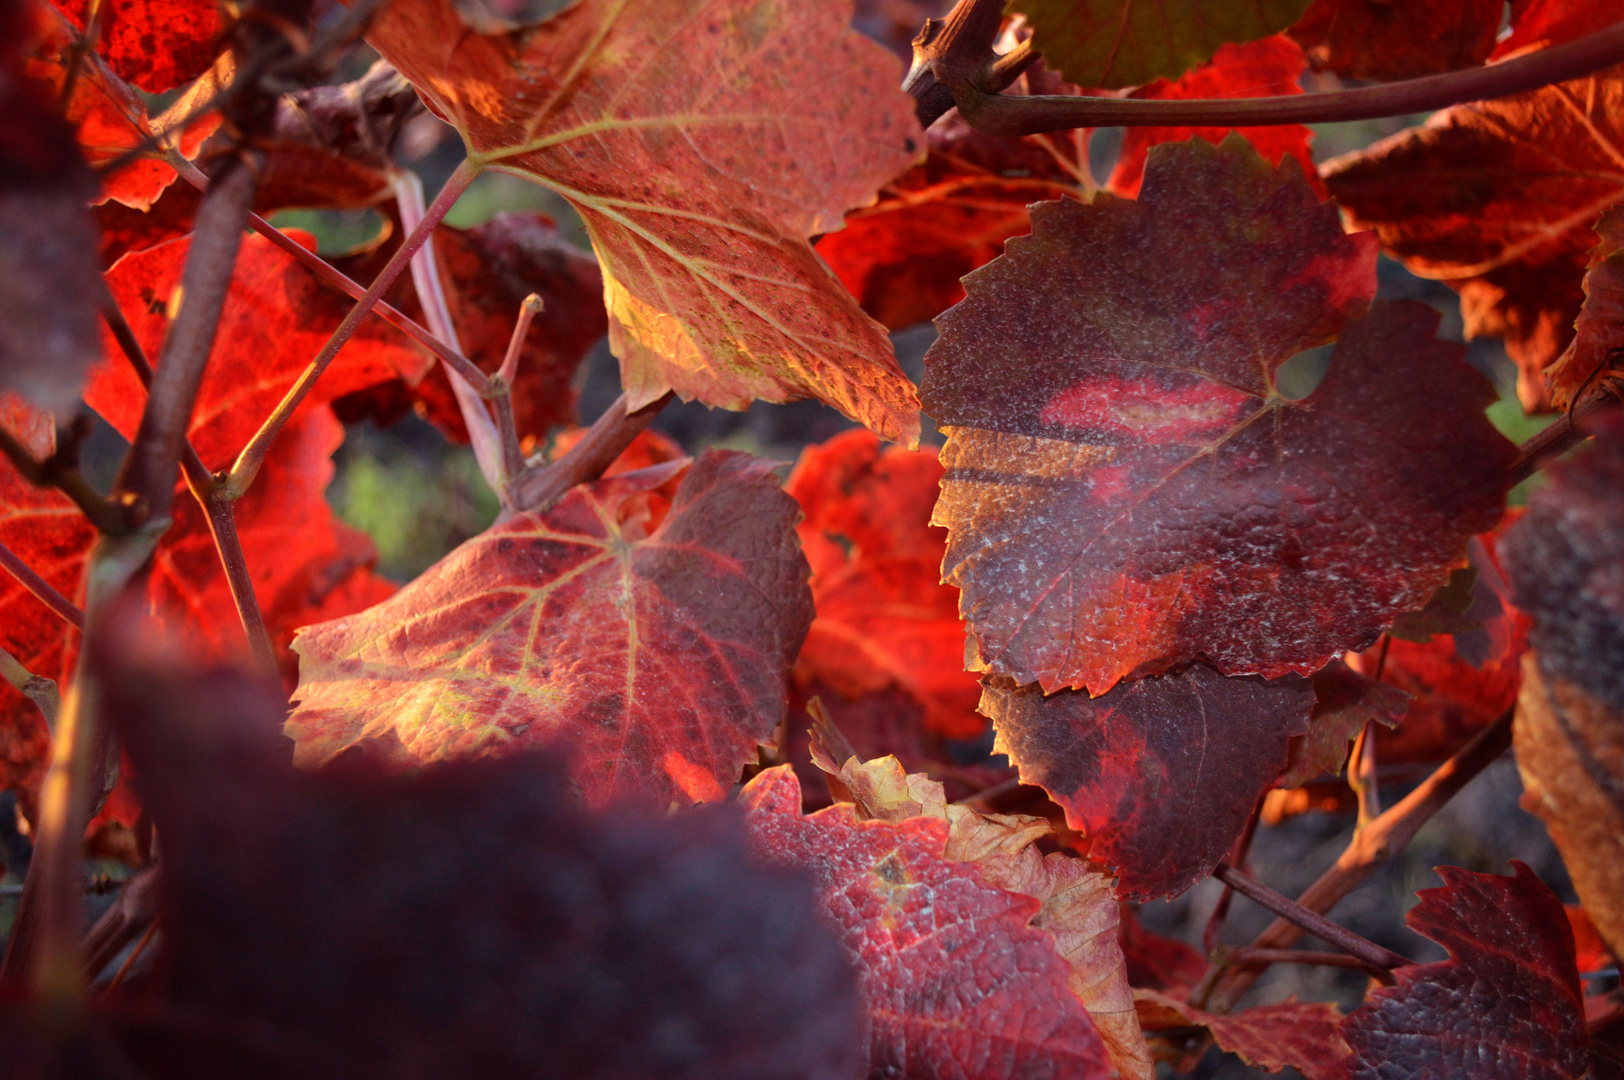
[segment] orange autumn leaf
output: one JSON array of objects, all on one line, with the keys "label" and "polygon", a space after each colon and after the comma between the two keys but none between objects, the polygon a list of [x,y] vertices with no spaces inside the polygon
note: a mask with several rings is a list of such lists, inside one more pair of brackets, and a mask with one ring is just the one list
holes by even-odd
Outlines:
[{"label": "orange autumn leaf", "polygon": [[975,676],[963,671],[964,627],[958,613],[958,590],[939,580],[945,545],[944,531],[929,525],[942,468],[932,453],[884,448],[872,433],[853,430],[805,451],[785,487],[800,502],[804,516],[797,528],[813,572],[812,588],[817,614],[794,671],[803,687],[820,680],[850,701],[895,685],[924,706],[923,725],[932,733],[950,738],[975,738],[987,724],[974,710],[981,691]]},{"label": "orange autumn leaf", "polygon": [[[396,766],[463,756],[510,752],[563,737],[575,748],[574,774],[585,799],[598,804],[629,793],[682,804],[721,799],[784,715],[786,676],[812,617],[806,565],[793,536],[795,502],[780,491],[767,463],[736,452],[709,451],[689,468],[678,462],[578,486],[545,513],[522,513],[467,542],[386,602],[355,616],[308,628],[294,642],[302,660],[296,710],[287,724],[300,762],[314,765],[362,742]],[[667,512],[660,492],[681,473]]]},{"label": "orange autumn leaf", "polygon": [[901,66],[879,46],[849,28],[850,4],[803,0],[584,0],[517,36],[471,34],[449,0],[402,0],[381,12],[368,38],[463,135],[477,164],[534,179],[565,196],[585,220],[603,270],[611,340],[633,408],[672,390],[712,405],[741,409],[751,401],[816,397],[892,439],[917,440],[917,400],[880,327],[864,316],[815,256],[805,238],[838,226],[846,209],[869,201],[880,184],[907,168],[921,151],[922,139],[907,97],[897,87]]}]

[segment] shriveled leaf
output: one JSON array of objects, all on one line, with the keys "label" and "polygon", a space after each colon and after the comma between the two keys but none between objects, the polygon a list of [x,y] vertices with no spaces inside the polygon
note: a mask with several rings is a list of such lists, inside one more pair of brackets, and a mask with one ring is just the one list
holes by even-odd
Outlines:
[{"label": "shriveled leaf", "polygon": [[942,468],[932,453],[884,448],[873,434],[854,430],[805,451],[785,487],[800,503],[804,516],[797,529],[813,572],[812,589],[817,614],[796,666],[796,678],[803,686],[820,679],[850,701],[897,685],[924,706],[924,725],[935,734],[953,738],[974,738],[984,730],[986,721],[974,712],[981,692],[976,677],[963,671],[964,627],[958,613],[958,590],[939,581],[945,544],[941,531],[929,525]]},{"label": "shriveled leaf", "polygon": [[1012,0],[1011,9],[1024,15],[1033,28],[1034,41],[1047,63],[1075,85],[1113,89],[1144,84],[1159,78],[1175,78],[1213,57],[1224,44],[1250,41],[1279,32],[1300,18],[1310,0],[1020,0]]},{"label": "shriveled leaf", "polygon": [[1365,1005],[1346,1016],[1339,1030],[1353,1052],[1345,1075],[1358,1080],[1403,1076],[1415,1080],[1439,1080],[1467,1076],[1479,1080],[1576,1080],[1586,1074],[1589,1057],[1571,933],[1559,899],[1524,864],[1514,862],[1514,877],[1475,873],[1452,867],[1439,867],[1444,887],[1423,890],[1405,920],[1412,929],[1448,948],[1450,960],[1395,969],[1396,986],[1372,990]]},{"label": "shriveled leaf", "polygon": [[821,238],[815,248],[867,313],[892,330],[933,318],[963,298],[962,277],[1001,253],[1005,239],[1030,231],[1027,208],[1031,203],[1083,193],[1080,178],[1087,177],[1086,140],[1062,135],[1011,139],[985,135],[969,127],[954,113],[934,125],[926,135],[927,159],[882,188],[877,202],[848,213],[845,227]]},{"label": "shriveled leaf", "polygon": [[[227,467],[319,351],[353,303],[263,237],[244,237],[219,325],[219,338],[204,376],[189,434],[204,462],[212,468]],[[189,235],[125,257],[108,274],[109,288],[150,359],[159,355],[191,241]],[[321,401],[397,378],[402,371],[420,372],[424,361],[399,332],[373,318],[365,322],[314,387],[312,400]],[[95,370],[85,392],[86,402],[128,438],[134,435],[146,398],[130,364],[109,336],[106,360]],[[314,238],[295,232],[296,239],[313,248]]]},{"label": "shriveled leaf", "polygon": [[[1435,339],[1436,314],[1414,303],[1386,304],[1355,320],[1374,292],[1374,238],[1344,235],[1334,207],[1320,203],[1293,161],[1274,169],[1238,136],[1217,147],[1199,140],[1154,148],[1138,202],[1101,195],[1089,206],[1062,200],[1035,209],[1033,237],[1011,240],[1005,255],[967,278],[968,298],[939,321],[943,334],[927,355],[923,398],[946,432],[944,489],[933,519],[950,530],[944,577],[961,588],[976,669],[1100,694],[1118,682],[1204,657],[1228,674],[1312,672],[1338,651],[1370,645],[1397,613],[1422,605],[1464,554],[1468,536],[1492,527],[1501,512],[1513,448],[1481,415],[1494,393],[1462,360],[1462,348]],[[1273,385],[1280,364],[1341,334],[1329,372],[1309,398],[1286,400]]]},{"label": "shriveled leaf", "polygon": [[1598,215],[1624,198],[1624,118],[1624,68],[1611,68],[1591,76],[1507,98],[1455,106],[1435,114],[1423,125],[1327,163],[1321,171],[1327,186],[1355,228],[1376,228],[1386,249],[1419,276],[1441,280],[1460,293],[1468,335],[1502,335],[1521,372],[1519,395],[1530,412],[1546,402],[1545,371],[1567,346],[1584,296],[1581,285]]},{"label": "shriveled leaf", "polygon": [[161,94],[196,78],[212,64],[225,25],[215,0],[102,0],[98,6],[90,0],[50,0],[81,34],[87,27],[92,9],[99,6],[101,27],[96,49],[120,77],[151,94]]},{"label": "shriveled leaf", "polygon": [[783,715],[786,677],[812,616],[807,567],[794,538],[795,502],[779,490],[767,463],[736,452],[709,451],[686,472],[663,519],[649,520],[664,504],[655,489],[682,470],[677,463],[576,487],[548,512],[521,514],[469,541],[386,602],[361,614],[307,629],[294,642],[302,664],[297,708],[288,723],[300,763],[316,765],[361,742],[396,766],[463,756],[506,753],[563,737],[576,749],[573,771],[585,799],[597,805],[627,792],[687,803],[721,799]]},{"label": "shriveled leaf", "polygon": [[1276,784],[1283,788],[1296,788],[1324,773],[1339,773],[1349,753],[1349,743],[1369,724],[1374,723],[1392,729],[1404,718],[1410,701],[1409,695],[1393,686],[1367,677],[1350,669],[1346,663],[1337,658],[1311,677],[1314,703],[1306,735],[1292,738],[1289,751],[1289,764]]},{"label": "shriveled leaf", "polygon": [[[512,396],[517,429],[521,437],[543,438],[551,427],[576,421],[576,392],[571,382],[582,359],[606,332],[608,323],[602,297],[602,278],[595,260],[560,237],[553,220],[539,213],[508,212],[470,230],[437,229],[435,241],[442,280],[464,353],[488,373],[496,372],[503,360],[522,301],[535,292],[546,305],[534,320],[522,351]],[[443,367],[438,364],[415,390],[430,419],[455,439],[466,442],[467,432]]]},{"label": "shriveled leaf", "polygon": [[4,0],[0,5],[0,124],[0,390],[15,390],[47,410],[69,411],[78,398],[85,372],[99,355],[98,275],[95,228],[84,204],[96,194],[97,181],[77,148],[73,128],[58,115],[52,90],[27,72],[27,52],[38,28],[32,0]]},{"label": "shriveled leaf", "polygon": [[1220,1048],[1238,1055],[1247,1063],[1275,1073],[1288,1067],[1297,1069],[1308,1080],[1344,1080],[1339,1061],[1347,1052],[1337,1028],[1343,1016],[1334,1005],[1323,1003],[1300,1003],[1294,1000],[1254,1006],[1228,1014],[1215,1014],[1196,1008],[1183,999],[1153,990],[1135,990],[1135,999],[1174,1015],[1191,1025],[1208,1028]]},{"label": "shriveled leaf", "polygon": [[916,1080],[963,1074],[967,1064],[979,1080],[1010,1080],[1033,1076],[1104,1078],[1111,1074],[1111,1061],[1082,1003],[1068,989],[1071,967],[1057,952],[1054,938],[1031,924],[1041,908],[1038,900],[987,884],[977,868],[946,857],[951,827],[939,817],[910,817],[901,821],[861,820],[854,805],[840,804],[803,818],[799,785],[787,765],[760,773],[741,793],[758,852],[769,860],[812,872],[825,907],[857,965],[870,1016],[870,1074]]},{"label": "shriveled leaf", "polygon": [[1286,32],[1303,47],[1313,68],[1361,80],[1392,80],[1413,78],[1476,65],[1487,59],[1495,47],[1503,10],[1502,0],[1429,0],[1423,3],[1394,3],[1389,0],[1316,0],[1301,19]]},{"label": "shriveled leaf", "polygon": [[360,757],[312,776],[296,770],[276,729],[285,709],[280,696],[227,669],[188,674],[125,652],[103,664],[108,704],[163,842],[163,997],[150,1000],[126,1048],[151,1076],[374,1078],[480,1076],[602,1078],[654,1076],[701,1080],[847,1080],[862,1067],[860,1011],[848,958],[821,918],[805,880],[752,859],[737,815],[714,810],[671,817],[584,812],[569,791],[568,771],[554,752],[442,764],[399,778]]},{"label": "shriveled leaf", "polygon": [[987,680],[980,709],[994,719],[998,750],[1008,754],[1024,782],[1041,786],[1065,811],[1068,824],[1089,840],[1088,858],[1118,873],[1117,895],[1124,898],[1147,899],[1180,893],[1209,874],[1224,856],[1261,795],[1287,766],[1287,739],[1305,733],[1314,697],[1309,681],[1295,675],[1267,681],[1254,677],[1225,678],[1203,663],[1177,673],[1125,683],[1097,699],[1069,689],[1045,696],[1036,684],[1018,688],[1002,677]]},{"label": "shriveled leaf", "polygon": [[1533,494],[1527,515],[1505,536],[1501,548],[1518,602],[1537,620],[1531,635],[1533,650],[1523,658],[1523,682],[1514,730],[1518,764],[1524,776],[1525,805],[1546,823],[1567,864],[1580,897],[1604,938],[1616,949],[1624,944],[1624,723],[1624,544],[1624,420],[1612,415],[1599,428],[1597,441],[1571,460],[1551,467],[1552,483]]},{"label": "shriveled leaf", "polygon": [[923,147],[909,99],[898,89],[899,63],[849,28],[850,4],[803,0],[584,0],[522,36],[483,37],[467,33],[447,0],[403,0],[380,13],[368,38],[416,86],[435,111],[456,124],[478,160],[547,185],[567,198],[586,222],[603,269],[611,339],[633,407],[657,399],[669,388],[719,407],[742,408],[752,399],[783,401],[815,396],[891,439],[917,439],[917,400],[881,329],[860,312],[808,246],[805,237],[837,227],[846,208],[869,202],[879,185],[909,166]]},{"label": "shriveled leaf", "polygon": [[1595,227],[1601,239],[1591,253],[1589,267],[1583,281],[1585,298],[1574,325],[1574,338],[1547,373],[1547,384],[1553,404],[1564,407],[1573,403],[1577,395],[1617,374],[1624,366],[1624,208],[1614,207],[1602,215]]},{"label": "shriveled leaf", "polygon": [[[1278,35],[1243,44],[1224,44],[1209,61],[1174,81],[1159,79],[1137,89],[1129,96],[1136,99],[1233,98],[1288,95],[1302,92],[1297,82],[1306,67],[1302,49],[1288,38]],[[1126,127],[1120,155],[1108,185],[1112,191],[1128,196],[1137,195],[1143,177],[1146,154],[1151,146],[1198,137],[1216,145],[1233,130],[1245,138],[1270,162],[1277,165],[1288,156],[1296,159],[1318,190],[1319,182],[1309,145],[1313,134],[1300,124],[1230,129],[1219,127]]]}]

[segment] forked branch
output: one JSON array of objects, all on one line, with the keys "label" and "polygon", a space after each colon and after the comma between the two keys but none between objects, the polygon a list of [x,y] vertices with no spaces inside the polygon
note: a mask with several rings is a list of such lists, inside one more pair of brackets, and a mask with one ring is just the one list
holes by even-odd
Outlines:
[{"label": "forked branch", "polygon": [[587,431],[576,445],[556,461],[546,465],[533,467],[519,476],[512,486],[516,510],[544,510],[575,485],[598,478],[643,429],[644,431],[675,395],[668,391],[664,396],[638,410],[626,412],[627,395],[622,394]]},{"label": "forked branch", "polygon": [[1301,930],[1311,934],[1368,964],[1387,970],[1410,963],[1405,957],[1372,942],[1313,911],[1309,910],[1226,863],[1220,863],[1213,875],[1231,888],[1288,921]]}]

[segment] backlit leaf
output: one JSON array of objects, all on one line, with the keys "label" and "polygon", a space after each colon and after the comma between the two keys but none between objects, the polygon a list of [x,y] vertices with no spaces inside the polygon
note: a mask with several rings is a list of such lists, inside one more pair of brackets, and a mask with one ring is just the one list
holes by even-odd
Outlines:
[{"label": "backlit leaf", "polygon": [[603,269],[611,338],[633,408],[672,390],[714,405],[740,409],[754,399],[782,401],[815,396],[892,439],[917,439],[917,400],[881,329],[861,313],[808,247],[806,236],[838,227],[846,208],[868,202],[880,184],[909,167],[923,146],[909,100],[896,86],[902,70],[896,60],[849,28],[850,4],[801,0],[585,0],[519,36],[485,37],[469,34],[447,0],[403,0],[380,13],[368,38],[463,135],[479,162],[547,184],[568,199],[585,221]]},{"label": "backlit leaf", "polygon": [[1031,924],[1041,907],[1039,900],[986,884],[976,867],[946,857],[950,826],[938,817],[910,817],[897,823],[862,819],[852,804],[840,804],[803,818],[799,785],[787,765],[761,772],[740,794],[758,851],[765,859],[812,872],[826,911],[858,966],[870,1024],[870,1075],[919,1080],[950,1076],[1003,1080],[1040,1076],[1103,1080],[1112,1073],[1110,1059],[1084,1007],[1067,986],[1072,969],[1057,951],[1054,938]]},{"label": "backlit leaf", "polygon": [[1581,286],[1598,216],[1624,197],[1624,68],[1611,68],[1594,75],[1507,98],[1455,106],[1434,114],[1424,125],[1327,163],[1322,170],[1326,185],[1355,227],[1377,229],[1385,249],[1420,276],[1441,280],[1460,293],[1468,335],[1503,335],[1522,372],[1519,394],[1530,412],[1545,402],[1544,371],[1566,348],[1584,296]]},{"label": "backlit leaf", "polygon": [[1025,15],[1033,28],[1034,41],[1047,63],[1074,85],[1115,89],[1148,83],[1159,78],[1174,78],[1212,58],[1225,43],[1252,41],[1281,31],[1301,17],[1310,0],[1012,0],[1011,9]]},{"label": "backlit leaf", "polygon": [[665,502],[655,489],[682,470],[677,463],[575,487],[548,512],[519,514],[464,544],[385,603],[349,618],[308,628],[295,641],[302,668],[297,709],[288,722],[300,762],[315,765],[362,741],[395,765],[511,751],[563,737],[575,748],[574,774],[585,798],[598,804],[627,792],[648,794],[665,803],[721,799],[783,715],[786,675],[812,616],[806,563],[794,539],[795,502],[779,490],[767,463],[736,452],[710,451],[688,469],[663,519],[651,518]]},{"label": "backlit leaf", "polygon": [[1496,48],[1493,59],[1498,60],[1530,50],[1564,43],[1606,28],[1619,21],[1619,11],[1607,0],[1510,0],[1511,32]]},{"label": "backlit leaf", "polygon": [[[1160,79],[1134,90],[1130,97],[1137,99],[1235,98],[1300,94],[1298,80],[1305,68],[1302,50],[1288,38],[1278,35],[1243,44],[1224,44],[1208,62],[1174,81]],[[1108,184],[1111,190],[1130,197],[1137,194],[1142,180],[1146,154],[1152,145],[1198,137],[1218,145],[1232,128],[1150,127],[1136,126],[1125,129],[1120,156]],[[1234,129],[1274,165],[1288,156],[1296,158],[1317,188],[1319,183],[1309,145],[1313,134],[1304,126],[1291,124]]]},{"label": "backlit leaf", "polygon": [[1214,1014],[1195,1007],[1180,998],[1150,990],[1136,990],[1135,996],[1141,1003],[1169,1013],[1188,1024],[1207,1027],[1221,1049],[1237,1054],[1244,1062],[1276,1073],[1287,1067],[1295,1068],[1308,1080],[1344,1080],[1340,1060],[1346,1052],[1337,1028],[1342,1017],[1334,1005],[1323,1003],[1299,1003],[1293,999],[1251,1007],[1226,1014]]},{"label": "backlit leaf", "polygon": [[1624,366],[1624,208],[1614,207],[1602,215],[1595,227],[1601,239],[1590,255],[1590,265],[1583,282],[1585,300],[1575,322],[1573,341],[1547,372],[1547,385],[1553,403],[1560,407],[1569,406],[1578,395],[1592,388]]},{"label": "backlit leaf", "polygon": [[[184,84],[202,73],[212,64],[224,24],[215,0],[100,0],[101,27],[96,49],[120,77],[152,94],[160,94]],[[69,19],[77,30],[83,33],[95,3],[91,0],[51,0],[53,6]]]},{"label": "backlit leaf", "polygon": [[1314,695],[1308,680],[1294,676],[1268,681],[1253,677],[1225,678],[1203,663],[1182,672],[1125,683],[1098,698],[1067,689],[1047,696],[1035,685],[1017,688],[1002,678],[988,679],[980,709],[994,719],[998,750],[1008,754],[1024,782],[1041,786],[1065,811],[1068,825],[1088,838],[1088,858],[1118,874],[1117,894],[1122,898],[1147,899],[1180,893],[1209,874],[1225,855],[1259,798],[1287,765],[1287,739],[1305,733]]},{"label": "backlit leaf", "polygon": [[164,845],[162,996],[149,995],[126,1048],[150,1077],[298,1077],[318,1080],[488,1076],[604,1080],[636,1076],[692,1080],[851,1080],[863,1063],[859,1005],[850,961],[820,916],[806,881],[751,858],[738,815],[714,810],[671,817],[582,811],[569,789],[568,771],[554,752],[441,764],[410,777],[391,776],[363,757],[311,776],[294,768],[277,729],[285,708],[279,695],[228,669],[184,673],[125,652],[103,663],[109,704]]},{"label": "backlit leaf", "polygon": [[1292,738],[1288,767],[1276,783],[1283,788],[1297,787],[1325,773],[1339,773],[1349,753],[1349,743],[1370,723],[1392,729],[1404,718],[1410,697],[1395,687],[1369,678],[1351,669],[1338,658],[1313,675],[1314,704],[1306,735]]},{"label": "backlit leaf", "polygon": [[[968,298],[939,320],[942,335],[927,355],[922,398],[945,432],[943,493],[933,519],[950,530],[944,577],[958,586],[975,647],[971,666],[1026,682],[1104,692],[1122,678],[1159,672],[1201,656],[1228,674],[1312,672],[1338,651],[1370,645],[1398,612],[1421,606],[1464,554],[1468,537],[1491,527],[1500,516],[1513,447],[1481,415],[1494,391],[1462,361],[1463,349],[1435,339],[1437,316],[1415,303],[1384,304],[1357,320],[1374,290],[1374,238],[1344,235],[1334,207],[1320,203],[1293,161],[1273,169],[1237,136],[1216,148],[1201,140],[1154,148],[1138,202],[1101,195],[1090,206],[1063,200],[1036,208],[1033,237],[1011,240],[1004,256],[968,277]],[[1292,356],[1341,335],[1327,375],[1307,399],[1284,399],[1274,387],[1275,371]]]},{"label": "backlit leaf", "polygon": [[900,329],[936,316],[964,297],[960,277],[1000,254],[1005,239],[1030,231],[1028,204],[1081,193],[1089,182],[1083,133],[1011,139],[985,135],[969,127],[953,113],[934,125],[927,134],[928,158],[881,189],[877,202],[847,214],[845,227],[821,238],[815,247],[865,311],[890,329]]},{"label": "backlit leaf", "polygon": [[1306,14],[1286,32],[1304,48],[1314,68],[1361,80],[1392,80],[1412,78],[1481,64],[1494,49],[1503,11],[1502,0],[1430,0],[1424,3],[1394,3],[1389,0],[1314,0]]},{"label": "backlit leaf", "polygon": [[929,524],[942,469],[932,453],[882,447],[873,434],[854,430],[805,451],[785,487],[800,503],[804,516],[797,529],[813,572],[812,591],[817,613],[796,666],[796,679],[805,686],[819,679],[851,701],[896,685],[924,706],[924,724],[931,732],[951,738],[974,738],[984,730],[986,721],[974,712],[981,692],[976,677],[963,671],[964,627],[958,613],[958,590],[939,581],[945,544],[942,531]]},{"label": "backlit leaf", "polygon": [[1559,899],[1525,865],[1515,862],[1512,878],[1440,866],[1444,887],[1423,890],[1405,920],[1412,929],[1448,948],[1450,960],[1395,969],[1396,986],[1373,989],[1365,1005],[1346,1016],[1340,1031],[1353,1052],[1345,1074],[1352,1080],[1372,1080],[1400,1076],[1417,1080],[1439,1080],[1467,1076],[1479,1080],[1576,1080],[1586,1074],[1589,1057],[1571,933]]}]

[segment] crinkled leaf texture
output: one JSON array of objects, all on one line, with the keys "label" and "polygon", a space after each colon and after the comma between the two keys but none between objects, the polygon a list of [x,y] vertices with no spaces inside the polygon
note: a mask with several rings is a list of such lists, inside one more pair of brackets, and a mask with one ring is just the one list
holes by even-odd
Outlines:
[{"label": "crinkled leaf texture", "polygon": [[[119,76],[151,94],[161,94],[200,76],[213,61],[224,26],[220,8],[211,0],[105,0],[101,6],[101,27],[97,49]],[[91,0],[52,0],[52,4],[82,32],[95,5]]]},{"label": "crinkled leaf texture", "polygon": [[1304,48],[1313,67],[1364,81],[1407,79],[1481,64],[1494,50],[1503,10],[1502,0],[1429,0],[1423,3],[1394,3],[1389,0],[1315,0],[1305,15],[1286,32]]},{"label": "crinkled leaf texture", "polygon": [[805,450],[785,488],[800,503],[804,516],[796,529],[813,571],[812,590],[817,613],[795,668],[798,682],[806,687],[819,679],[851,701],[896,685],[922,705],[924,725],[935,734],[953,738],[975,738],[985,730],[985,720],[974,711],[981,692],[975,676],[962,670],[964,627],[958,613],[958,590],[939,581],[945,545],[942,531],[929,525],[942,468],[932,453],[883,447],[873,433],[852,431]]},{"label": "crinkled leaf texture", "polygon": [[302,660],[296,709],[288,723],[300,762],[314,766],[363,741],[396,766],[454,757],[509,752],[562,737],[576,749],[572,769],[584,798],[595,805],[631,792],[682,804],[721,799],[783,716],[788,672],[813,616],[807,565],[794,536],[797,504],[778,488],[769,463],[737,452],[711,450],[685,471],[666,513],[663,486],[684,468],[676,462],[574,488],[547,512],[520,514],[465,543],[386,602],[356,616],[308,628],[293,643]]},{"label": "crinkled leaf texture", "polygon": [[867,313],[892,330],[899,330],[938,315],[964,297],[960,278],[1000,254],[1007,238],[1030,231],[1027,207],[1034,202],[1084,193],[1081,178],[1088,176],[1084,133],[1014,139],[991,136],[973,130],[953,113],[934,124],[926,135],[927,159],[885,186],[874,203],[848,213],[844,228],[821,237],[815,248]]},{"label": "crinkled leaf texture", "polygon": [[313,775],[296,770],[277,728],[284,711],[281,694],[231,670],[184,671],[126,650],[102,660],[103,689],[163,844],[162,996],[140,1002],[126,1048],[149,1076],[398,1080],[403,1077],[669,1078],[677,1080],[850,1080],[863,1060],[856,982],[846,954],[820,917],[807,880],[752,859],[738,814],[716,808],[668,817],[582,811],[559,753],[549,751],[435,765],[411,777],[392,776],[362,755]]},{"label": "crinkled leaf texture", "polygon": [[[1234,98],[1301,94],[1298,81],[1306,66],[1302,49],[1288,38],[1278,35],[1243,44],[1224,44],[1207,63],[1176,80],[1159,79],[1135,90],[1129,97],[1139,99]],[[1152,127],[1136,126],[1125,129],[1120,156],[1107,185],[1118,194],[1136,196],[1143,177],[1146,154],[1151,146],[1199,137],[1214,144],[1221,143],[1231,128]],[[1269,162],[1279,164],[1287,155],[1296,159],[1317,189],[1319,182],[1310,148],[1312,133],[1300,124],[1236,128]]]},{"label": "crinkled leaf texture", "polygon": [[[1501,514],[1513,448],[1482,415],[1494,392],[1466,363],[1460,346],[1436,340],[1437,315],[1416,303],[1383,304],[1358,319],[1374,291],[1374,237],[1344,234],[1334,206],[1320,203],[1293,160],[1273,168],[1237,135],[1216,148],[1201,140],[1153,148],[1138,201],[1100,195],[1091,206],[1064,200],[1035,208],[1033,236],[1009,241],[1004,256],[966,278],[967,299],[938,321],[942,335],[927,355],[922,398],[945,432],[943,492],[933,519],[950,530],[944,578],[959,586],[974,645],[971,668],[1093,693],[1203,657],[1227,674],[1309,674],[1338,652],[1369,646],[1398,612],[1421,606],[1464,554],[1468,537],[1492,527]],[[1290,401],[1275,391],[1274,375],[1286,359],[1341,335],[1327,375],[1308,398]]]},{"label": "crinkled leaf texture", "polygon": [[1069,82],[1081,86],[1113,89],[1141,85],[1159,78],[1175,78],[1211,58],[1225,43],[1250,41],[1282,31],[1302,15],[1310,0],[1013,0],[1010,8],[1025,15],[1033,28],[1034,41],[1050,68],[1059,70]]},{"label": "crinkled leaf texture", "polygon": [[1352,1052],[1346,1075],[1352,1080],[1443,1080],[1469,1076],[1475,1080],[1575,1080],[1586,1075],[1589,1059],[1572,933],[1559,899],[1524,864],[1513,862],[1514,877],[1476,873],[1453,867],[1437,868],[1445,886],[1419,891],[1419,902],[1405,918],[1411,928],[1449,949],[1450,960],[1395,969],[1396,986],[1374,989],[1364,1006],[1345,1017],[1340,1029]]},{"label": "crinkled leaf texture", "polygon": [[1583,282],[1585,299],[1575,322],[1573,340],[1547,373],[1548,388],[1554,404],[1567,407],[1580,394],[1624,368],[1624,207],[1615,207],[1602,214],[1595,227],[1600,239],[1590,256],[1590,265]]},{"label": "crinkled leaf texture", "polygon": [[1545,371],[1566,347],[1583,300],[1582,282],[1598,216],[1624,196],[1624,66],[1508,98],[1460,105],[1435,113],[1426,124],[1325,164],[1322,171],[1326,185],[1355,227],[1377,229],[1385,248],[1419,276],[1442,280],[1460,293],[1468,335],[1501,335],[1521,370],[1520,397],[1530,412],[1546,402]]},{"label": "crinkled leaf texture", "polygon": [[949,823],[937,817],[915,816],[900,821],[862,820],[853,804],[842,804],[802,817],[800,785],[787,765],[759,773],[741,793],[757,851],[766,859],[812,872],[826,911],[858,967],[870,1025],[870,1075],[916,1080],[965,1075],[980,1080],[1023,1080],[1028,1077],[1106,1078],[1112,1071],[1110,1059],[1082,1003],[1067,989],[1071,970],[1048,933],[1030,925],[1041,907],[1037,899],[988,885],[974,866],[947,858]]},{"label": "crinkled leaf texture", "polygon": [[585,0],[525,33],[486,38],[468,33],[447,0],[401,0],[376,19],[368,38],[464,136],[478,162],[546,184],[568,199],[585,221],[602,265],[613,346],[634,408],[672,389],[712,405],[741,409],[753,399],[782,401],[815,396],[889,438],[912,442],[919,433],[915,390],[897,366],[884,330],[863,315],[805,242],[809,235],[838,227],[845,209],[871,201],[877,188],[917,159],[923,142],[895,59],[848,27],[851,3],[817,0]]},{"label": "crinkled leaf texture", "polygon": [[1304,734],[1315,697],[1308,680],[1294,675],[1267,681],[1254,677],[1226,678],[1202,663],[1178,673],[1124,683],[1097,699],[1073,690],[1045,696],[1036,684],[1017,688],[1005,678],[988,679],[980,708],[995,721],[997,750],[1008,754],[1024,782],[1041,786],[1065,811],[1068,825],[1087,836],[1089,859],[1118,873],[1117,896],[1143,900],[1180,893],[1208,875],[1224,856],[1261,795],[1287,766],[1289,738]]}]

